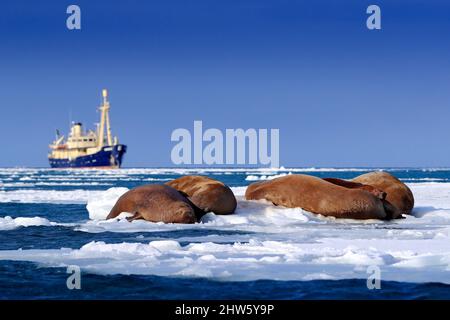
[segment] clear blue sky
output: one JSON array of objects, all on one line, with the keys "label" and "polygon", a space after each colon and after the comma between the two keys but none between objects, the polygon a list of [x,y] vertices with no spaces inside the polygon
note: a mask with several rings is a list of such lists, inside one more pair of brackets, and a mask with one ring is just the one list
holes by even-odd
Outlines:
[{"label": "clear blue sky", "polygon": [[[178,127],[191,128],[194,120],[202,120],[206,128],[280,128],[280,163],[287,166],[450,166],[450,3],[445,1],[302,1],[230,0],[92,1],[28,1],[14,0],[0,3],[0,166],[47,166],[47,145],[54,137],[55,127],[67,133],[70,109],[73,119],[90,125],[99,120],[95,108],[101,101],[101,88],[109,88],[113,130],[129,148],[124,166],[170,166],[171,132]],[[382,9],[382,31],[369,31],[366,27],[366,7],[377,3]],[[66,9],[69,4],[78,4],[82,11],[82,31],[66,30]]]}]

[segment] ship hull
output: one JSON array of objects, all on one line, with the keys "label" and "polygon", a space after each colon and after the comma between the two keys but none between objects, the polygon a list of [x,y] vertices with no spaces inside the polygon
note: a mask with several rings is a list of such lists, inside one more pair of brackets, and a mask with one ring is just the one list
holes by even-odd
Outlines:
[{"label": "ship hull", "polygon": [[63,159],[49,158],[50,166],[53,168],[120,168],[122,164],[122,160],[127,148],[125,145],[117,145],[111,146],[103,147],[99,152],[89,155],[79,157],[72,159]]}]

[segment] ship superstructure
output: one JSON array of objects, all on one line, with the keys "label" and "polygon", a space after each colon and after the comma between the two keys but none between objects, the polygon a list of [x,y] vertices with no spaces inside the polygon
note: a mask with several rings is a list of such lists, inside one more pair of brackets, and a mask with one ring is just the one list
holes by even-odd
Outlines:
[{"label": "ship superstructure", "polygon": [[112,136],[109,114],[110,106],[108,99],[108,93],[105,88],[102,92],[103,98],[102,104],[99,108],[101,115],[100,121],[95,131],[91,130],[84,132],[81,123],[72,123],[67,139],[58,132],[55,141],[49,146],[51,150],[48,157],[51,167],[56,168],[78,168],[82,167],[111,168],[120,168],[123,156],[126,151],[126,146],[119,143],[118,138]]}]

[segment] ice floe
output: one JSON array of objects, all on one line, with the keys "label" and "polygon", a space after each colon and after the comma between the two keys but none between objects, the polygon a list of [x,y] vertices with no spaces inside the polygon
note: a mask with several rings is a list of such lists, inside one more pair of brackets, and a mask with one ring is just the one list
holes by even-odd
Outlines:
[{"label": "ice floe", "polygon": [[59,204],[64,203],[77,203],[81,204],[86,203],[89,198],[95,195],[100,195],[104,192],[93,190],[84,190],[80,189],[63,191],[61,190],[41,190],[19,189],[21,190],[0,191],[0,203],[10,202],[29,203],[55,203]]},{"label": "ice floe", "polygon": [[381,239],[359,240],[360,241],[329,238],[324,238],[319,241],[302,243],[293,241],[285,242],[269,240],[263,241],[252,239],[246,243],[221,244],[211,242],[193,243],[183,246],[177,241],[171,240],[154,241],[147,243],[130,243],[110,244],[103,242],[90,242],[78,249],[22,250],[10,250],[0,251],[0,260],[32,261],[45,266],[64,266],[76,264],[84,271],[101,274],[135,274],[182,277],[202,277],[227,281],[239,281],[263,279],[288,280],[338,279],[353,278],[367,278],[367,270],[369,266],[379,266],[382,280],[388,280],[418,282],[427,281],[450,283],[450,253],[448,247],[448,239],[434,240],[418,240],[396,241]]},{"label": "ice floe", "polygon": [[21,217],[13,218],[9,216],[5,216],[7,217],[0,217],[0,230],[4,231],[5,230],[10,230],[15,229],[19,227],[40,226],[53,226],[58,225],[57,223],[53,222],[51,222],[47,219],[40,217]]}]

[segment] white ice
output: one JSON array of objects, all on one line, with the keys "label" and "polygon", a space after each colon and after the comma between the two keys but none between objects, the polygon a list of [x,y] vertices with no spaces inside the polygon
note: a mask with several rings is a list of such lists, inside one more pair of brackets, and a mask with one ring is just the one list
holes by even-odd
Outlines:
[{"label": "white ice", "polygon": [[47,219],[40,217],[21,217],[13,218],[9,216],[5,216],[7,217],[0,217],[0,230],[2,231],[15,229],[19,227],[40,226],[53,226],[58,225],[57,223],[53,222],[51,222]]},{"label": "white ice", "polygon": [[51,203],[62,204],[66,203],[81,204],[86,203],[89,198],[96,195],[100,195],[104,192],[100,191],[88,190],[76,189],[78,190],[70,190],[65,191],[57,190],[45,190],[23,189],[18,189],[20,190],[3,191],[0,190],[0,203],[14,202],[23,203]]}]

